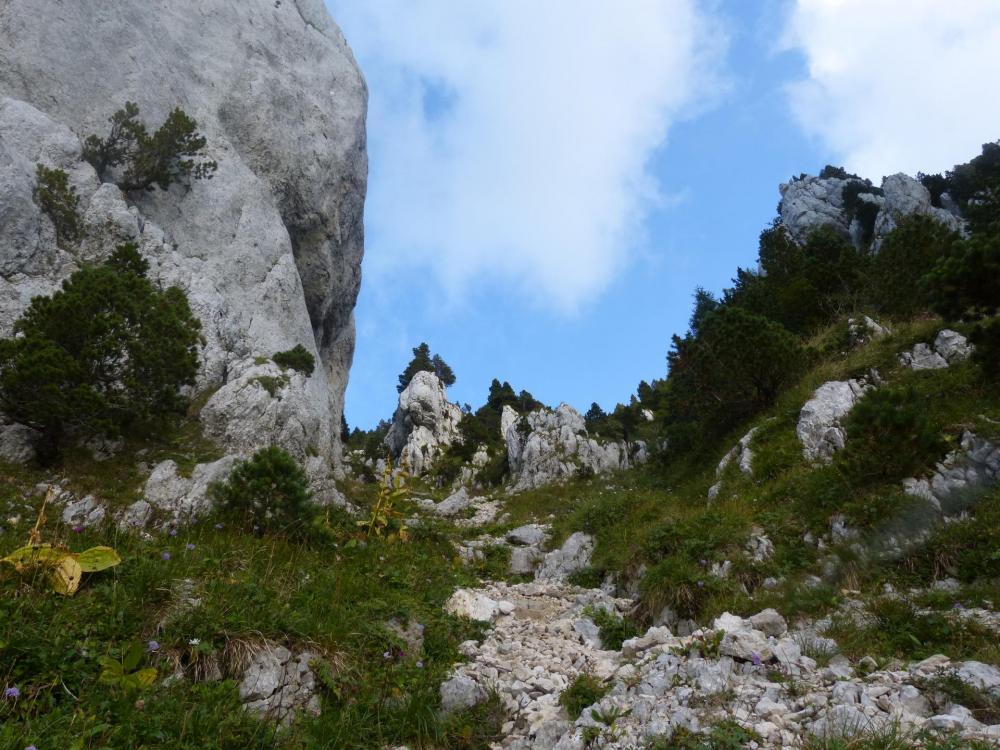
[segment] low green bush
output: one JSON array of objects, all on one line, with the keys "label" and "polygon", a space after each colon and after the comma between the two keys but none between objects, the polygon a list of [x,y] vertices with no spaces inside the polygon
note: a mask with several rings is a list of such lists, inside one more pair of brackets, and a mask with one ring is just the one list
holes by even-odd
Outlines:
[{"label": "low green bush", "polygon": [[278,532],[300,537],[309,531],[312,519],[317,515],[317,510],[311,501],[308,479],[300,466],[286,451],[273,446],[258,450],[253,456],[235,467],[226,481],[212,485],[211,493],[222,512],[259,533]]},{"label": "low green bush", "polygon": [[608,687],[593,675],[584,673],[573,680],[568,687],[563,690],[559,697],[559,702],[567,711],[572,720],[576,720],[586,708],[600,701],[608,691]]},{"label": "low green bush", "polygon": [[315,365],[315,358],[302,344],[298,344],[291,349],[273,354],[272,360],[277,364],[283,368],[289,368],[303,373],[307,376],[311,376],[314,371]]},{"label": "low green bush", "polygon": [[586,615],[590,617],[599,629],[603,649],[616,651],[620,650],[624,641],[638,635],[638,629],[628,620],[615,613],[603,608],[590,608],[585,611]]},{"label": "low green bush", "polygon": [[993,317],[976,325],[970,335],[970,340],[975,347],[972,357],[973,362],[979,365],[987,376],[993,379],[1000,378],[1000,317]]},{"label": "low green bush", "polygon": [[837,465],[855,485],[861,485],[882,481],[894,481],[919,473],[941,458],[947,450],[947,445],[929,419],[925,405],[912,388],[883,387],[868,393],[851,411],[844,424],[847,435],[846,448],[837,455]]},{"label": "low green bush", "polygon": [[658,738],[653,740],[646,746],[646,750],[742,750],[752,741],[760,739],[754,732],[741,726],[734,721],[727,720],[710,728],[706,731],[696,732],[683,728],[679,728],[668,738]]}]

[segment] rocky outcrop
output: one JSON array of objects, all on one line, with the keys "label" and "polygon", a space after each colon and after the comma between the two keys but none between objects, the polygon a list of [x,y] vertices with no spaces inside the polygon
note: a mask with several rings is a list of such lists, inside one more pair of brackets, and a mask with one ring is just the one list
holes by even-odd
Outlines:
[{"label": "rocky outcrop", "polygon": [[844,209],[843,190],[848,181],[840,178],[822,178],[814,176],[806,176],[780,185],[781,202],[779,208],[781,222],[788,231],[792,239],[799,243],[804,243],[812,232],[824,226],[832,227],[844,236],[849,236],[849,223]]},{"label": "rocky outcrop", "polygon": [[433,372],[421,371],[415,374],[409,384],[399,395],[399,402],[389,431],[384,441],[396,461],[405,461],[411,474],[418,476],[427,472],[432,466],[435,459],[450,445],[459,438],[458,426],[462,416],[461,408],[447,400],[444,384]]},{"label": "rocky outcrop", "polygon": [[883,326],[869,316],[865,315],[857,318],[848,318],[848,332],[852,346],[861,346],[870,342],[870,341],[882,338],[890,334],[889,329]]},{"label": "rocky outcrop", "polygon": [[914,370],[930,370],[947,368],[951,364],[963,361],[970,357],[974,348],[962,334],[949,329],[943,329],[937,335],[932,345],[921,343],[916,344],[910,351],[902,352],[899,356],[900,363],[904,366]]},{"label": "rocky outcrop", "polygon": [[[336,461],[344,391],[354,348],[353,309],[358,290],[363,242],[362,217],[367,168],[365,144],[366,87],[347,44],[319,0],[149,3],[138,0],[110,0],[99,9],[53,0],[11,0],[0,5],[0,299],[2,335],[35,295],[49,294],[82,263],[102,259],[124,240],[136,241],[156,283],[181,286],[202,323],[205,342],[196,391],[210,395],[202,414],[207,431],[235,452],[277,442],[300,458],[312,452]],[[127,101],[137,102],[144,120],[155,127],[176,106],[195,118],[219,167],[213,179],[125,196],[113,184],[101,184],[91,166],[81,161],[81,136],[108,131],[107,118]],[[36,163],[66,170],[80,198],[85,235],[77,247],[58,247],[52,224],[32,200]],[[276,375],[267,359],[298,344],[305,346],[320,364],[311,377],[290,376],[276,394],[259,393],[254,378]]]},{"label": "rocky outcrop", "polygon": [[[865,249],[866,234],[857,217],[849,217],[843,197],[844,187],[857,180],[852,178],[828,177],[824,178],[806,175],[782,184],[779,189],[782,197],[779,209],[781,222],[795,241],[802,245],[813,231],[822,227],[830,227],[853,242],[860,249]],[[954,231],[964,232],[964,221],[953,211],[933,206],[929,191],[916,179],[901,173],[883,178],[880,190],[882,195],[864,191],[857,196],[858,201],[873,204],[877,209],[871,235],[872,248],[877,251],[882,241],[896,226],[901,218],[913,214],[929,216]]]},{"label": "rocky outcrop", "polygon": [[543,580],[563,581],[573,574],[584,569],[590,565],[594,549],[594,539],[589,535],[582,532],[574,532],[564,543],[561,547],[546,554],[542,560],[536,572],[536,579]]},{"label": "rocky outcrop", "polygon": [[857,401],[873,386],[866,379],[852,379],[847,381],[830,381],[817,388],[812,397],[802,408],[796,430],[799,439],[803,447],[803,455],[807,461],[827,463],[832,460],[834,453],[845,446],[846,435],[839,421],[847,415]]},{"label": "rocky outcrop", "polygon": [[930,192],[921,182],[905,174],[899,173],[884,178],[882,185],[884,196],[882,207],[875,221],[874,233],[876,251],[881,241],[894,229],[902,217],[916,214],[929,216],[953,231],[960,232],[964,229],[964,223],[959,217],[945,209],[932,206]]},{"label": "rocky outcrop", "polygon": [[168,460],[157,465],[145,483],[142,499],[133,504],[120,522],[124,527],[145,525],[138,523],[139,519],[148,522],[155,511],[169,524],[186,523],[209,512],[213,506],[209,491],[213,483],[224,481],[237,463],[235,456],[228,456],[211,463],[197,465],[189,475],[184,475],[174,461]]},{"label": "rocky outcrop", "polygon": [[285,724],[290,723],[296,713],[320,714],[320,698],[316,693],[316,679],[309,664],[319,656],[307,650],[295,655],[285,647],[279,645],[262,649],[256,654],[244,674],[239,686],[239,693],[246,709]]},{"label": "rocky outcrop", "polygon": [[903,482],[905,493],[923,499],[941,515],[951,514],[962,510],[983,491],[992,487],[1000,480],[1000,446],[967,431],[963,434],[959,449],[951,452],[937,465],[929,477],[907,479]]},{"label": "rocky outcrop", "polygon": [[720,461],[716,468],[716,475],[717,481],[708,489],[708,498],[713,501],[718,495],[722,486],[722,475],[729,466],[734,463],[745,476],[752,476],[752,471],[753,452],[750,445],[759,428],[754,426],[738,442]]},{"label": "rocky outcrop", "polygon": [[628,443],[622,442],[600,443],[589,436],[583,417],[574,408],[562,403],[557,409],[540,408],[522,417],[510,406],[504,406],[501,418],[501,433],[506,444],[508,464],[511,472],[511,491],[520,491],[548,484],[578,475],[582,472],[598,474],[629,468],[646,460],[646,448],[643,442]]}]

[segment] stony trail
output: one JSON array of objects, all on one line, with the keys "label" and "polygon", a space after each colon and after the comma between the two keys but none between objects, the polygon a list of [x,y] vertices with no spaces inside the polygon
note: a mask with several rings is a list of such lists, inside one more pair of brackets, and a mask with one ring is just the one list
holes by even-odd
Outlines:
[{"label": "stony trail", "polygon": [[[953,662],[943,655],[908,664],[893,662],[881,667],[870,657],[854,662],[837,652],[836,642],[821,635],[825,622],[801,623],[791,631],[781,614],[770,609],[746,619],[725,613],[708,626],[679,637],[663,624],[623,643],[620,650],[605,650],[591,614],[599,608],[622,616],[636,603],[603,590],[568,585],[566,575],[588,563],[590,540],[577,533],[562,548],[541,555],[535,582],[523,583],[488,582],[478,589],[458,589],[445,607],[451,612],[492,624],[483,641],[466,641],[460,648],[469,661],[457,665],[442,689],[442,702],[446,711],[472,705],[496,690],[509,715],[496,750],[585,750],[589,748],[640,749],[680,731],[707,731],[725,721],[734,721],[756,737],[745,746],[761,748],[799,748],[811,736],[854,734],[896,726],[901,732],[946,732],[1000,746],[1000,724],[990,726],[977,721],[967,707],[954,704],[927,684],[929,678],[952,673],[977,688],[1000,696],[1000,668],[977,662]],[[573,718],[559,702],[560,694],[583,673],[594,676],[607,687],[605,696]]]}]

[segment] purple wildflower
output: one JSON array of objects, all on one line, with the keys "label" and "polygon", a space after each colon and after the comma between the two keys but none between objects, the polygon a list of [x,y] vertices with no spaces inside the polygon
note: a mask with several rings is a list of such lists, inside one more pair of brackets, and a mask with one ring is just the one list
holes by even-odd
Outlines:
[{"label": "purple wildflower", "polygon": [[185,547],[187,551],[193,551],[196,547],[196,545],[192,543],[187,543]]},{"label": "purple wildflower", "polygon": [[964,609],[963,605],[959,602],[955,602],[952,608],[956,610],[960,610]]},{"label": "purple wildflower", "polygon": [[169,535],[172,537],[177,536],[178,532],[176,528],[172,528],[171,530],[170,528]]},{"label": "purple wildflower", "polygon": [[392,658],[392,656],[391,651],[384,651],[383,656],[384,660],[388,660]]},{"label": "purple wildflower", "polygon": [[754,666],[761,666],[762,662],[760,655],[755,651],[751,653],[752,658],[752,662]]},{"label": "purple wildflower", "polygon": [[85,527],[82,525],[78,524],[72,527],[72,531],[76,533],[81,533],[83,532]]},{"label": "purple wildflower", "polygon": [[163,551],[161,554],[161,558],[165,561],[169,561],[171,559],[171,555],[168,551]]},{"label": "purple wildflower", "polygon": [[147,651],[152,652],[158,651],[161,647],[159,643],[155,640],[150,640],[147,644]]},{"label": "purple wildflower", "polygon": [[20,691],[16,685],[9,687],[4,690],[4,697],[10,699],[15,699],[19,698],[21,694]]}]

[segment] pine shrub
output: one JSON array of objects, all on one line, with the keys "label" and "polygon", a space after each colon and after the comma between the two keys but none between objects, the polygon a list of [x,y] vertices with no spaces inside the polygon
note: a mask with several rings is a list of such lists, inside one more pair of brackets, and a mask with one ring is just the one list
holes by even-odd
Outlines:
[{"label": "pine shrub", "polygon": [[311,376],[314,371],[315,365],[315,358],[302,344],[298,344],[291,349],[273,354],[272,360],[277,364],[283,368],[289,368],[303,373],[307,376]]},{"label": "pine shrub", "polygon": [[236,519],[257,533],[283,533],[300,537],[308,531],[312,520],[317,514],[305,473],[293,457],[281,448],[272,446],[259,450],[249,459],[237,465],[226,481],[213,485],[211,493],[222,512]]},{"label": "pine shrub", "polygon": [[34,191],[34,200],[51,219],[55,228],[58,244],[65,248],[79,241],[82,230],[82,222],[79,212],[79,198],[74,187],[69,185],[67,172],[60,169],[50,169],[41,164],[36,165],[36,187]]}]

